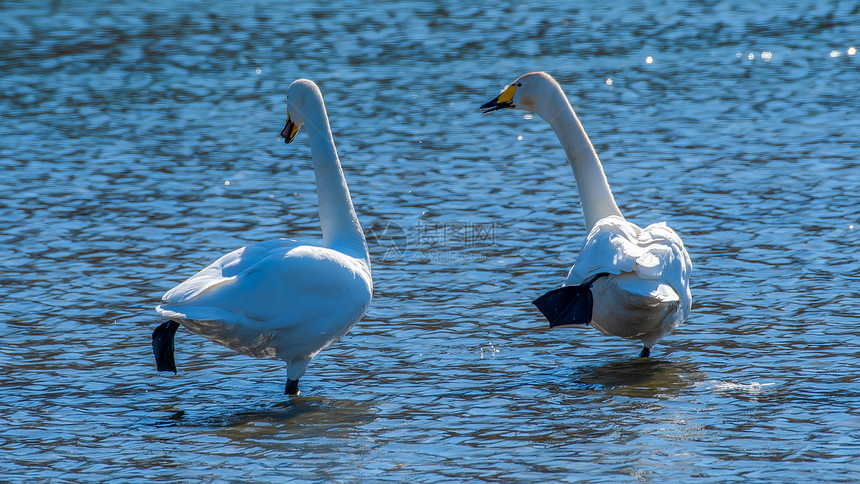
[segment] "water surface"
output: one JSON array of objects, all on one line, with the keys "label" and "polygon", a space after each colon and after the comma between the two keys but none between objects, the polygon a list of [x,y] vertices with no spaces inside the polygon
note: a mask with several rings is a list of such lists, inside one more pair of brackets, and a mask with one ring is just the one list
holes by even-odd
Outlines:
[{"label": "water surface", "polygon": [[[6,2],[0,9],[0,185],[0,280],[0,474],[17,481],[97,480],[338,481],[650,481],[761,482],[848,481],[860,474],[860,399],[857,322],[860,311],[859,63],[860,11],[850,3],[806,2],[639,3],[601,6],[474,4],[470,2],[214,2],[129,2]],[[182,330],[177,336],[178,375],[156,374],[149,343],[161,294],[215,258],[247,243],[285,236],[320,241],[315,190],[305,132],[289,147],[281,142],[287,84],[300,76],[314,79],[321,87],[354,201],[363,225],[389,235],[371,240],[375,292],[372,307],[355,329],[311,363],[298,398],[283,396],[283,363],[246,358]],[[549,330],[530,300],[562,282],[585,234],[573,177],[552,131],[541,119],[510,111],[481,116],[477,108],[519,74],[544,69],[560,80],[600,155],[620,208],[628,219],[643,225],[665,220],[681,234],[693,259],[693,313],[685,324],[656,347],[650,360],[634,359],[639,345],[586,330]]]}]

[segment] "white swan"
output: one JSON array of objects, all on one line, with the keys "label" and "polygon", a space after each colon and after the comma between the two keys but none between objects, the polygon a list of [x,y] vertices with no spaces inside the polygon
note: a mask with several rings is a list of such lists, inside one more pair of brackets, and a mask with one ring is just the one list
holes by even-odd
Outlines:
[{"label": "white swan", "polygon": [[550,321],[550,327],[589,323],[605,334],[640,340],[645,345],[639,356],[648,357],[652,347],[665,335],[679,326],[689,315],[692,299],[689,287],[689,277],[692,267],[690,258],[679,236],[664,223],[653,224],[643,229],[625,220],[618,209],[599,160],[587,135],[560,86],[551,76],[541,71],[524,75],[505,88],[500,95],[481,107],[485,114],[502,108],[517,108],[536,113],[551,125],[566,153],[577,183],[588,235],[563,287],[549,292],[533,302]]},{"label": "white swan", "polygon": [[153,348],[159,371],[176,371],[173,355],[173,338],[179,323],[196,333],[242,354],[260,358],[279,358],[287,363],[286,394],[298,394],[298,383],[312,358],[319,352],[342,337],[364,314],[372,298],[372,282],[370,261],[363,232],[355,212],[337,154],[321,92],[313,81],[298,79],[288,88],[286,125],[281,134],[287,143],[291,142],[302,125],[307,125],[317,187],[323,246],[306,245],[291,239],[276,239],[243,247],[223,256],[198,273],[167,292],[156,310],[165,321],[153,334]]}]

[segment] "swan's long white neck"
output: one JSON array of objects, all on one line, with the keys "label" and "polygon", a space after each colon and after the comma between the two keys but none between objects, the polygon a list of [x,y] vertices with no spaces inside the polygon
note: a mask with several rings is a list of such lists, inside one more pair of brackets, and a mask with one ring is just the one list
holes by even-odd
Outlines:
[{"label": "swan's long white neck", "polygon": [[589,231],[600,219],[610,215],[622,215],[616,204],[600,161],[585,131],[558,83],[552,82],[552,86],[548,86],[547,93],[535,106],[535,112],[552,126],[566,154],[573,171],[580,197],[586,225]]},{"label": "swan's long white neck", "polygon": [[363,232],[353,206],[348,188],[337,153],[324,104],[320,98],[319,106],[314,106],[311,116],[306,117],[305,126],[308,131],[316,181],[319,205],[320,221],[325,246],[368,261],[369,257]]}]

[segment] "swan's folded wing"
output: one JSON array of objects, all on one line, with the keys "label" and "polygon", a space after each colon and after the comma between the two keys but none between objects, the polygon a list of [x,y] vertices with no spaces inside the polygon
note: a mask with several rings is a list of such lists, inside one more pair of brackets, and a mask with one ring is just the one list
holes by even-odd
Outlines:
[{"label": "swan's folded wing", "polygon": [[623,272],[630,272],[635,269],[638,259],[646,252],[635,243],[642,229],[618,216],[611,216],[600,220],[592,229],[584,242],[576,261],[568,276],[568,284],[578,284],[595,275],[601,273],[619,274]]},{"label": "swan's folded wing", "polygon": [[232,280],[236,276],[248,270],[262,261],[274,250],[282,250],[296,245],[296,241],[291,239],[276,239],[250,245],[233,251],[221,257],[211,264],[164,294],[162,301],[166,303],[181,303],[192,299],[207,291]]},{"label": "swan's folded wing", "polygon": [[664,223],[657,223],[649,226],[644,229],[640,238],[640,244],[648,250],[648,254],[654,259],[647,261],[639,262],[639,273],[642,278],[659,279],[668,284],[683,297],[686,295],[686,300],[691,300],[689,285],[689,277],[692,271],[692,263],[689,255],[680,237]]},{"label": "swan's folded wing", "polygon": [[[240,256],[245,260],[224,267],[223,274],[230,277],[211,278],[200,285],[202,289],[183,299],[166,301],[158,309],[162,315],[185,314],[187,319],[201,319],[259,325],[286,324],[290,321],[338,321],[355,319],[363,313],[370,301],[372,288],[368,274],[364,274],[355,259],[325,248],[285,244],[271,246],[249,258],[248,251]],[[201,277],[210,277],[208,273],[201,272]]]},{"label": "swan's folded wing", "polygon": [[[652,288],[647,283],[637,291],[657,292],[662,297],[673,298],[667,291],[670,287],[686,303],[691,300],[688,281],[692,266],[689,256],[679,236],[664,223],[657,223],[642,229],[620,217],[611,216],[600,220],[590,232],[568,277],[567,284],[578,284],[592,276],[603,272],[613,274],[632,273],[645,280],[658,281],[658,285]],[[663,283],[669,287],[658,287]]]}]

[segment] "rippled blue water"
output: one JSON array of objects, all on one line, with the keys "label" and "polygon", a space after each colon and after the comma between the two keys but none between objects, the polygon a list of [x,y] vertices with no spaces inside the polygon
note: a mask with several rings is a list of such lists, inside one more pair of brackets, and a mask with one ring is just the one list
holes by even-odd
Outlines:
[{"label": "rippled blue water", "polygon": [[[15,481],[87,480],[348,481],[650,481],[761,482],[850,481],[860,476],[860,338],[860,172],[856,163],[860,139],[860,53],[860,10],[853,2],[614,3],[608,6],[423,2],[144,2],[4,2],[0,7],[0,262],[0,475]],[[283,126],[285,87],[300,76],[320,84],[358,213],[364,226],[395,235],[372,240],[376,293],[364,321],[311,363],[299,398],[283,396],[283,364],[240,356],[181,329],[177,337],[178,376],[156,374],[149,344],[160,294],[216,257],[245,243],[283,236],[319,240],[315,190],[305,134],[288,147],[276,137]],[[655,349],[651,360],[636,360],[637,345],[590,330],[547,330],[530,299],[561,283],[584,235],[575,184],[554,135],[543,121],[510,111],[482,117],[477,108],[522,72],[545,69],[560,80],[599,152],[622,212],[641,225],[665,219],[682,235],[693,258],[693,315]]]}]

